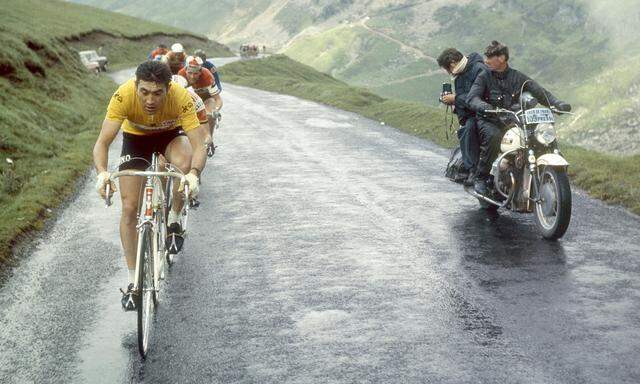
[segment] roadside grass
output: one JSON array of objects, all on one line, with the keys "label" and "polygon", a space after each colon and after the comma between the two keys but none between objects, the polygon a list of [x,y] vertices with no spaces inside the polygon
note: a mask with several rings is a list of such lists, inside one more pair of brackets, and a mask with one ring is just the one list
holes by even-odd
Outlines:
[{"label": "roadside grass", "polygon": [[[168,34],[186,39],[186,44],[204,42],[203,38],[169,27],[89,7],[56,1],[26,0],[13,3],[0,14],[0,107],[0,266],[9,262],[13,246],[17,240],[32,230],[41,228],[53,209],[73,193],[78,177],[85,174],[91,162],[91,151],[110,97],[116,86],[111,79],[103,75],[90,74],[82,65],[75,51],[87,44],[87,48],[96,49],[95,43],[104,41],[106,48],[112,50],[112,63],[124,66],[142,62],[153,47],[149,42],[165,38]],[[207,48],[225,50],[216,44],[207,44]]]},{"label": "roadside grass", "polygon": [[[384,98],[364,89],[352,87],[330,76],[282,55],[278,55],[263,59],[231,63],[219,68],[225,82],[286,94],[315,101],[341,109],[358,113],[366,117],[383,122],[410,134],[427,139],[439,145],[449,148],[456,146],[456,140],[451,137],[447,140],[444,128],[444,110],[422,104]],[[569,145],[562,145],[561,149],[571,164],[569,171],[572,183],[585,190],[592,196],[612,204],[619,204],[640,215],[640,156],[624,157],[613,156]]]},{"label": "roadside grass", "polygon": [[574,104],[580,106],[581,110],[575,111],[581,115],[574,123],[568,124],[564,127],[563,134],[567,135],[573,143],[583,146],[605,145],[623,153],[638,153],[640,146],[638,139],[640,134],[640,73],[635,69],[640,63],[640,55],[625,57],[626,65],[609,69],[572,91],[568,100],[572,100]]}]

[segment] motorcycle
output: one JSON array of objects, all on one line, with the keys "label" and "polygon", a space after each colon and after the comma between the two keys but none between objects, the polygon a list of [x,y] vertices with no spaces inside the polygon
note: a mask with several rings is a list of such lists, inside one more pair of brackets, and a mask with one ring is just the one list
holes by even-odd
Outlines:
[{"label": "motorcycle", "polygon": [[[478,199],[482,208],[493,210],[502,208],[521,213],[534,213],[536,226],[545,239],[558,239],[564,235],[570,223],[572,207],[571,189],[567,173],[568,163],[558,148],[554,114],[572,114],[555,108],[537,107],[538,102],[529,92],[523,92],[520,101],[520,110],[516,112],[500,108],[484,111],[486,115],[493,114],[500,117],[506,117],[511,122],[503,136],[500,145],[500,154],[491,166],[490,179],[487,183],[487,195],[478,194],[472,186],[464,186],[465,191]],[[453,153],[447,167],[446,176],[453,181],[462,166],[461,154],[458,147]]]}]

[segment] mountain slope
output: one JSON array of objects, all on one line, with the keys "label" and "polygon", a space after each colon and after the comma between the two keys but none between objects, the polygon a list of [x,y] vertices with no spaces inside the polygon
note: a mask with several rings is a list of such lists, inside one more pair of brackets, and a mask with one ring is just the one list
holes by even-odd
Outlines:
[{"label": "mountain slope", "polygon": [[150,0],[134,2],[112,1],[100,5],[98,0],[76,0],[184,26],[234,45],[244,42],[254,42],[282,52],[297,60],[352,84],[365,87],[383,96],[435,104],[441,82],[449,80],[433,61],[443,49],[453,46],[466,53],[481,52],[491,40],[498,39],[511,47],[513,67],[530,75],[561,98],[566,99],[580,108],[580,118],[564,129],[565,139],[605,151],[631,154],[640,152],[636,144],[640,139],[635,123],[640,117],[630,101],[637,83],[631,73],[615,79],[616,91],[610,98],[599,97],[606,92],[597,85],[627,63],[633,63],[640,54],[640,44],[635,37],[640,31],[640,11],[635,0],[608,2],[597,0],[435,0],[423,1],[411,0],[224,0],[213,2],[193,0],[178,7],[160,7]]}]

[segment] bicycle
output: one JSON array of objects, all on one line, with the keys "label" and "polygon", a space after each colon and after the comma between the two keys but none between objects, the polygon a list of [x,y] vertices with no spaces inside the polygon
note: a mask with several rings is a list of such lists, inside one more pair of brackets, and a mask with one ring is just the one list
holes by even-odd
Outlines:
[{"label": "bicycle", "polygon": [[[138,349],[142,358],[146,358],[148,351],[151,334],[151,326],[159,300],[160,280],[165,280],[168,267],[173,262],[173,255],[170,255],[165,246],[167,231],[166,219],[173,199],[172,179],[179,179],[184,183],[184,175],[174,166],[169,163],[160,164],[160,154],[156,152],[152,155],[151,166],[145,171],[131,170],[117,171],[110,176],[111,181],[123,176],[137,176],[146,178],[141,190],[137,228],[138,232],[138,237],[136,257],[136,275],[134,283],[133,296],[137,314]],[[185,203],[183,207],[183,217],[182,228],[185,232],[189,207],[188,200],[189,188],[187,183],[184,188]],[[110,183],[107,183],[105,199],[107,207],[111,205]],[[165,185],[163,178],[168,179]],[[165,171],[160,170],[164,167]]]}]

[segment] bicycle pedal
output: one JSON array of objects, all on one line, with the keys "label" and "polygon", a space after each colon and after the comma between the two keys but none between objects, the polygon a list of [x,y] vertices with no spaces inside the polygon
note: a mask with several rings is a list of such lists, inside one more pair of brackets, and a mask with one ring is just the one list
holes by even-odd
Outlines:
[{"label": "bicycle pedal", "polygon": [[217,146],[212,144],[209,144],[207,147],[207,155],[209,158],[213,157],[215,153],[215,148],[216,150]]},{"label": "bicycle pedal", "polygon": [[166,241],[165,247],[170,254],[177,254],[182,248],[184,241],[184,236],[181,234],[172,233],[167,236]]}]

